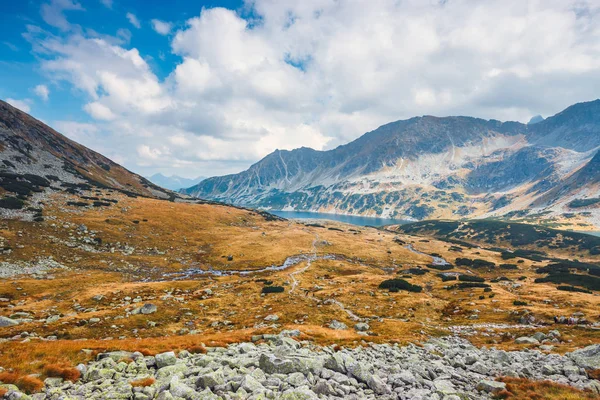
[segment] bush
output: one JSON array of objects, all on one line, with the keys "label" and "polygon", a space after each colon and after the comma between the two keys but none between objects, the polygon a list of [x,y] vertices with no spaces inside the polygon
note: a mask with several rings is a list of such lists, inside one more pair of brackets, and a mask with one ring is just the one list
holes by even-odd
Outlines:
[{"label": "bush", "polygon": [[486,288],[485,287],[484,292],[490,292],[493,290],[490,288]]},{"label": "bush", "polygon": [[480,277],[471,275],[466,275],[462,274],[458,276],[458,280],[460,281],[467,282],[483,282],[486,280],[485,279]]},{"label": "bush", "polygon": [[498,266],[502,269],[511,270],[517,270],[518,268],[516,264],[500,264],[500,266]]},{"label": "bush", "polygon": [[442,265],[438,265],[430,264],[428,267],[436,270],[445,271],[453,269],[453,266],[449,264]]},{"label": "bush", "polygon": [[24,201],[14,197],[7,197],[0,199],[0,208],[11,209],[22,209],[24,206]]},{"label": "bush", "polygon": [[526,306],[528,305],[527,302],[516,300],[514,300],[513,303],[514,306]]},{"label": "bush", "polygon": [[591,291],[575,287],[571,286],[561,285],[557,287],[557,289],[562,291],[577,292],[589,294],[590,294],[594,293]]},{"label": "bush", "polygon": [[391,280],[386,280],[382,282],[379,286],[380,289],[388,289],[393,292],[397,292],[399,290],[404,290],[412,292],[422,292],[422,286],[414,285],[402,279],[389,279]]},{"label": "bush", "polygon": [[262,293],[268,294],[269,293],[280,293],[284,292],[284,288],[280,286],[266,286],[262,288]]},{"label": "bush", "polygon": [[443,282],[454,280],[457,280],[457,276],[455,275],[450,275],[442,273],[440,273],[436,275],[441,278]]}]

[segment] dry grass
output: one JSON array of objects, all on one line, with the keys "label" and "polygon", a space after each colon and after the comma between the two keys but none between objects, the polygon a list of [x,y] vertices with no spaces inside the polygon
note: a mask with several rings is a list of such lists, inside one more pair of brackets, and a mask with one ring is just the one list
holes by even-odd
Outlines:
[{"label": "dry grass", "polygon": [[521,378],[506,378],[500,379],[507,384],[506,390],[501,392],[497,395],[497,399],[525,400],[579,400],[598,399],[597,395],[590,392],[585,392],[574,388],[570,386],[560,384],[549,381],[532,381]]},{"label": "dry grass", "polygon": [[39,392],[43,388],[44,384],[39,378],[33,376],[27,375],[20,375],[17,373],[4,371],[6,372],[0,372],[0,382],[7,384],[13,384],[20,388],[19,389],[28,394]]},{"label": "dry grass", "polygon": [[151,377],[147,377],[149,378],[146,378],[134,381],[131,381],[130,384],[133,387],[147,387],[152,385],[155,383],[155,379]]},{"label": "dry grass", "polygon": [[81,376],[80,371],[75,368],[57,364],[49,364],[44,367],[44,372],[46,376],[51,377],[59,377],[65,380],[73,382],[77,381]]},{"label": "dry grass", "polygon": [[8,393],[8,389],[4,388],[0,388],[0,397],[1,397],[7,394]]},{"label": "dry grass", "polygon": [[[114,350],[141,351],[145,356],[171,350],[206,351],[204,346],[222,346],[250,339],[251,335],[277,332],[283,329],[300,329],[303,339],[326,345],[358,346],[365,338],[352,330],[355,321],[331,299],[341,303],[354,314],[371,320],[371,330],[377,334],[366,339],[375,342],[419,343],[431,336],[448,335],[450,326],[486,323],[517,324],[518,316],[510,313],[525,308],[513,306],[514,299],[526,301],[528,310],[541,320],[550,321],[555,314],[566,315],[582,310],[593,322],[599,319],[600,297],[586,294],[559,292],[554,285],[533,283],[536,268],[544,264],[526,260],[515,270],[472,271],[488,280],[502,275],[523,285],[519,288],[492,282],[492,293],[484,293],[483,289],[447,290],[434,271],[406,279],[425,288],[421,293],[390,293],[377,289],[381,281],[397,276],[398,271],[414,267],[426,268],[431,258],[413,253],[393,241],[395,236],[426,253],[437,253],[452,262],[456,257],[480,258],[500,264],[504,262],[497,251],[464,248],[461,253],[451,251],[448,243],[361,227],[356,235],[346,224],[332,224],[343,232],[307,226],[293,222],[267,222],[255,213],[230,207],[174,203],[141,198],[132,199],[118,194],[91,194],[120,200],[117,205],[88,210],[64,206],[64,200],[78,200],[61,194],[52,199],[44,212],[49,222],[34,224],[21,221],[2,221],[0,234],[13,247],[12,260],[32,260],[49,255],[72,269],[53,272],[55,279],[41,280],[25,277],[0,280],[0,296],[11,299],[10,308],[0,308],[0,316],[22,311],[33,314],[34,322],[3,328],[1,337],[12,337],[26,330],[43,336],[54,335],[60,340],[52,342],[41,341],[0,343],[0,358],[4,367],[13,369],[20,375],[44,372],[45,365],[65,366],[87,361],[98,352]],[[317,254],[337,254],[336,260],[317,260],[307,270],[305,262],[286,270],[248,276],[197,276],[185,281],[140,282],[141,278],[162,278],[164,273],[196,268],[251,270],[283,262],[287,256],[311,252],[318,234]],[[118,250],[92,253],[65,245],[75,233],[63,224],[84,224],[106,243],[114,245],[118,242],[137,248],[136,252],[126,255]],[[523,345],[514,345],[514,337],[533,334],[534,330],[509,328],[468,338],[475,344],[494,346],[505,349],[523,349]],[[562,325],[541,330],[559,329],[565,341],[554,349],[560,353],[597,342],[591,329]],[[138,304],[125,304],[126,297],[139,297],[158,306],[158,312],[148,316],[129,314]],[[257,278],[264,278],[285,289],[284,293],[261,296],[262,283]],[[280,328],[258,327],[268,314],[278,314]],[[326,327],[335,318],[351,328],[339,332]],[[58,322],[47,324],[40,322],[49,316],[50,311],[64,315]],[[201,330],[199,335],[178,335],[182,328]],[[87,310],[71,316],[75,302]],[[214,321],[232,321],[228,326],[210,326]],[[91,299],[98,293],[106,297],[100,303]],[[292,272],[299,285],[292,292]],[[457,267],[452,271],[466,273],[466,267]],[[480,319],[469,319],[476,309]],[[100,318],[100,322],[89,324],[90,318]],[[212,291],[212,296],[205,296],[205,288]],[[521,276],[527,276],[526,281],[516,281]],[[168,292],[173,298],[162,299]],[[149,319],[157,326],[148,326]]]}]

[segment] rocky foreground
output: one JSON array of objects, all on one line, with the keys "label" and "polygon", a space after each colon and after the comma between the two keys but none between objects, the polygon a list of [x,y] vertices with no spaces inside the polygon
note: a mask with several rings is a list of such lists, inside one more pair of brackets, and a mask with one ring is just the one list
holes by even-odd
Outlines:
[{"label": "rocky foreground", "polygon": [[[177,355],[171,352],[150,356],[122,351],[99,354],[95,362],[77,367],[82,373],[82,380],[73,383],[57,378],[46,378],[44,391],[30,397],[7,385],[11,389],[5,397],[9,399],[179,399],[408,399],[449,400],[472,399],[488,399],[504,388],[504,383],[494,381],[498,376],[516,376],[539,380],[545,379],[600,393],[600,382],[589,378],[585,370],[600,368],[600,344],[581,349],[563,356],[535,351],[507,351],[475,347],[463,339],[452,337],[431,340],[423,346],[372,345],[350,349],[337,349],[333,347],[317,347],[308,342],[299,342],[291,338],[298,331],[291,331],[280,335],[264,335],[262,344],[246,343],[231,345],[227,348],[207,348],[207,354],[192,354],[184,350]],[[145,380],[147,386],[137,386]]]}]

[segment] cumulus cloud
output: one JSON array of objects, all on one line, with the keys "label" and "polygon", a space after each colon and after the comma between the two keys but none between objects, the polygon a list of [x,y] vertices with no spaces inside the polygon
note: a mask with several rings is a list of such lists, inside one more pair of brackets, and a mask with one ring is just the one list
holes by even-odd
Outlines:
[{"label": "cumulus cloud", "polygon": [[172,23],[167,22],[156,19],[152,19],[151,21],[153,29],[158,33],[161,35],[168,35],[170,32],[172,28]]},{"label": "cumulus cloud", "polygon": [[[239,171],[275,149],[289,149],[302,146],[324,149],[342,144],[384,123],[423,114],[460,115],[526,121],[534,114],[550,115],[575,102],[596,98],[595,83],[600,83],[600,4],[590,0],[549,0],[541,2],[523,2],[519,0],[461,1],[383,0],[367,4],[354,1],[308,0],[303,2],[275,0],[247,0],[253,20],[247,20],[234,11],[222,8],[206,8],[173,33],[172,26],[159,28],[153,19],[153,29],[162,34],[172,33],[170,51],[181,58],[166,78],[160,80],[138,50],[105,38],[71,34],[64,38],[45,37],[37,47],[45,53],[41,68],[57,79],[66,80],[88,97],[84,109],[98,122],[131,168],[157,168],[181,175],[211,175]],[[139,21],[129,12],[130,23],[139,28]]]},{"label": "cumulus cloud", "polygon": [[8,103],[22,111],[28,113],[31,111],[30,104],[31,104],[31,100],[30,99],[18,100],[20,99],[7,98],[6,101]]},{"label": "cumulus cloud", "polygon": [[49,97],[50,92],[47,86],[42,84],[38,85],[34,88],[34,93],[44,101],[47,101]]},{"label": "cumulus cloud", "polygon": [[112,9],[113,4],[113,0],[100,0],[101,3],[106,7],[110,9]]},{"label": "cumulus cloud", "polygon": [[134,27],[138,29],[141,28],[141,24],[136,15],[130,12],[129,11],[126,15],[126,17],[128,20]]}]

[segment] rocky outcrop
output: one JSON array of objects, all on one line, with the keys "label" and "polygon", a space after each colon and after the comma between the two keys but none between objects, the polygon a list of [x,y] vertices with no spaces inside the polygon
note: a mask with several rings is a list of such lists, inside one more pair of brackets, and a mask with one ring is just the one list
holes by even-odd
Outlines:
[{"label": "rocky outcrop", "polygon": [[[423,399],[442,400],[465,399],[489,399],[504,388],[504,384],[494,379],[500,376],[518,376],[533,379],[546,379],[579,388],[585,388],[600,393],[600,383],[588,377],[584,367],[593,366],[598,353],[597,345],[563,356],[532,351],[507,352],[493,349],[479,349],[462,339],[451,337],[431,340],[423,346],[372,345],[337,351],[332,347],[317,347],[308,342],[298,342],[284,335],[264,335],[269,341],[264,344],[242,343],[223,348],[208,348],[208,354],[191,354],[185,350],[176,355],[172,352],[149,356],[138,353],[117,352],[100,354],[95,362],[77,367],[83,372],[83,379],[74,383],[48,378],[43,392],[29,397],[19,393],[10,385],[8,399],[134,399],[138,400],[161,399],[374,399]],[[130,363],[123,362],[124,357],[132,359]],[[140,385],[146,379],[147,385]]]}]

